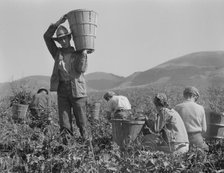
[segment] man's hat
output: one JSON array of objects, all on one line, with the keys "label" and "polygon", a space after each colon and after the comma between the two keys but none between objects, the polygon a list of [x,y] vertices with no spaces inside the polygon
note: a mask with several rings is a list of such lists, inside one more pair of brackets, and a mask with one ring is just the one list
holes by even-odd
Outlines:
[{"label": "man's hat", "polygon": [[61,25],[57,28],[56,33],[56,37],[53,37],[53,39],[57,41],[59,37],[60,38],[67,36],[70,36],[71,34],[72,33],[68,31],[67,28]]},{"label": "man's hat", "polygon": [[39,90],[38,88],[37,94],[38,94],[43,91],[44,91],[48,94],[49,93],[47,89],[45,88],[40,88]]}]

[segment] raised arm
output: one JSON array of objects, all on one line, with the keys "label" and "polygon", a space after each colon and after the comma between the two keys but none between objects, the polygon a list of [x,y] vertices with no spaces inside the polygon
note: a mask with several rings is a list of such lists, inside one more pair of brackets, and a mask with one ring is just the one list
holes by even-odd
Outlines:
[{"label": "raised arm", "polygon": [[51,54],[54,59],[57,53],[58,49],[58,48],[53,38],[52,38],[56,30],[60,24],[64,23],[66,19],[66,15],[62,16],[56,23],[50,25],[47,30],[44,34],[44,36],[43,36],[48,49]]},{"label": "raised arm", "polygon": [[54,34],[57,28],[58,27],[54,24],[51,24],[47,30],[44,34],[44,39],[47,47],[53,58],[55,58],[58,48],[56,45],[56,44],[52,37]]}]

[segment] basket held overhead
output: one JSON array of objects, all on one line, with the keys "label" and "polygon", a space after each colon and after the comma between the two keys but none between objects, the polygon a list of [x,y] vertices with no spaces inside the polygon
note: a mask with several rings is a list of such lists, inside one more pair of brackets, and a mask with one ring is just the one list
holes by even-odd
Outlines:
[{"label": "basket held overhead", "polygon": [[91,10],[79,9],[78,10],[74,10],[67,13],[67,16],[71,32],[72,32],[73,39],[77,51],[87,50],[88,53],[92,53],[95,49],[96,30],[97,24],[97,13]]}]

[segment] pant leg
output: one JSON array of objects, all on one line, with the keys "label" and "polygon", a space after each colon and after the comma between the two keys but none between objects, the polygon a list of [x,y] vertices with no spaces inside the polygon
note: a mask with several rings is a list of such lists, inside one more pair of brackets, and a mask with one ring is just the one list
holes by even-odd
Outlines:
[{"label": "pant leg", "polygon": [[207,151],[209,150],[209,148],[207,144],[205,142],[203,138],[201,133],[199,132],[197,133],[188,133],[188,137],[189,139],[190,145],[194,145],[198,147]]},{"label": "pant leg", "polygon": [[76,125],[78,126],[81,136],[85,138],[88,138],[87,127],[87,114],[86,116],[87,110],[86,112],[87,104],[87,98],[85,97],[81,98],[72,98],[72,106],[74,115],[76,119]]},{"label": "pant leg", "polygon": [[65,85],[61,85],[63,84],[59,85],[58,94],[58,105],[59,117],[59,121],[60,129],[61,131],[65,129],[69,131],[72,135],[73,134],[72,123],[71,107],[71,103],[69,97],[70,91],[70,87]]}]

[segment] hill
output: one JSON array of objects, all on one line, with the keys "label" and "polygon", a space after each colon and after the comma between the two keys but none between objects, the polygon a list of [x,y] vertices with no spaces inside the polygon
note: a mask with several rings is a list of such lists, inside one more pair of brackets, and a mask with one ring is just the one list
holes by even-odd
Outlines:
[{"label": "hill", "polygon": [[[217,86],[218,87],[224,87],[224,51],[212,51],[208,52],[198,52],[185,55],[168,61],[148,70],[140,72],[135,72],[127,77],[123,77],[115,75],[110,73],[98,72],[86,74],[87,87],[88,92],[99,91],[103,90],[123,88],[153,86],[157,87],[162,86],[178,86],[193,85],[202,88]],[[50,82],[50,76],[29,76],[13,82],[23,84],[25,84],[34,91],[41,87],[49,88]],[[10,83],[0,83],[0,96],[3,97],[10,93]]]},{"label": "hill", "polygon": [[94,72],[96,73],[91,73],[86,75],[87,85],[91,88],[95,90],[105,90],[109,89],[114,88],[120,84],[126,78],[109,73],[99,72]]},{"label": "hill", "polygon": [[166,62],[153,68],[146,71],[141,72],[134,76],[130,82],[129,80],[130,86],[148,85],[193,85],[203,87],[214,86],[224,86],[224,76],[221,74],[224,74],[224,51],[216,51],[212,52],[199,52],[186,55]]},{"label": "hill", "polygon": [[47,88],[49,88],[50,85],[49,80],[49,76],[29,76],[24,78],[10,82],[2,83],[0,86],[0,98],[2,98],[6,96],[11,95],[12,93],[13,88],[17,88],[22,86],[22,87],[26,88],[35,93],[38,89],[42,87]]}]

